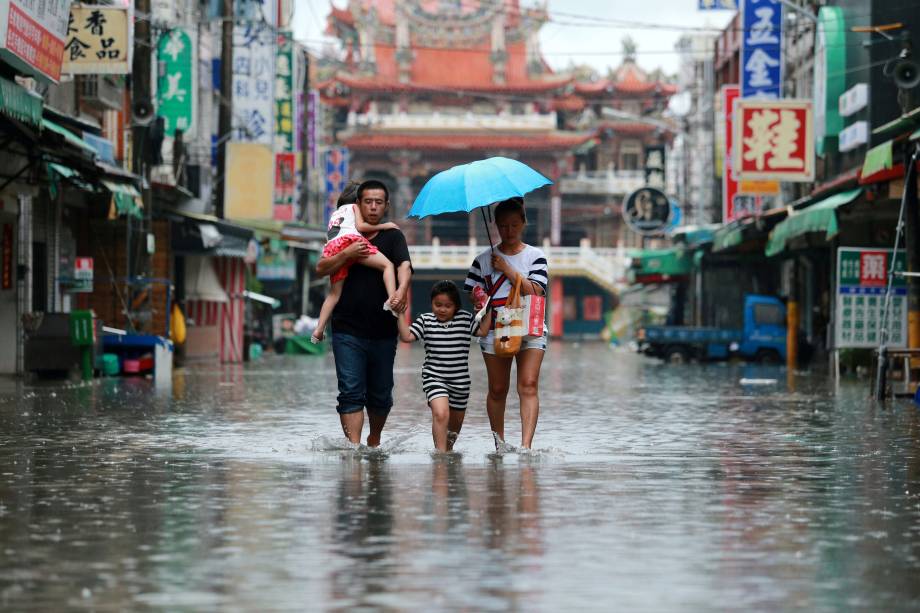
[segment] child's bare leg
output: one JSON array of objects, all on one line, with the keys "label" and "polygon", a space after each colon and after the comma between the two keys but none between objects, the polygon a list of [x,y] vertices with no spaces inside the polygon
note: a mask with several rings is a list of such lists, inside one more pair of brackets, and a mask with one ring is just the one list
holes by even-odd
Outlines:
[{"label": "child's bare leg", "polygon": [[465,411],[455,410],[450,410],[449,413],[447,443],[447,450],[451,452],[461,430],[465,415]]},{"label": "child's bare leg", "polygon": [[432,413],[432,434],[434,443],[437,450],[443,452],[448,451],[448,444],[447,440],[448,436],[449,406],[449,401],[447,396],[432,399],[429,405]]},{"label": "child's bare leg", "polygon": [[317,325],[312,335],[316,340],[322,340],[324,337],[324,331],[335,307],[340,299],[344,282],[344,278],[332,284],[329,294],[326,297],[321,308]]},{"label": "child's bare leg", "polygon": [[389,297],[392,297],[396,290],[396,284],[395,269],[392,262],[385,256],[381,253],[377,253],[358,261],[361,264],[383,272],[383,280]]}]

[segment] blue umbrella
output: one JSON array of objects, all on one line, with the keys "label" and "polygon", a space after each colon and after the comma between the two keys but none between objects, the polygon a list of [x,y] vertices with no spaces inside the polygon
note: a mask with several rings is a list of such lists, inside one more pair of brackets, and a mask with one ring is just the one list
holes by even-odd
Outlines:
[{"label": "blue umbrella", "polygon": [[[522,195],[553,182],[520,161],[502,157],[493,157],[457,166],[441,172],[430,179],[421,190],[407,216],[421,218],[442,213],[470,211],[506,199]],[[487,223],[490,246],[492,242]],[[485,222],[485,212],[483,208],[482,213]]]}]

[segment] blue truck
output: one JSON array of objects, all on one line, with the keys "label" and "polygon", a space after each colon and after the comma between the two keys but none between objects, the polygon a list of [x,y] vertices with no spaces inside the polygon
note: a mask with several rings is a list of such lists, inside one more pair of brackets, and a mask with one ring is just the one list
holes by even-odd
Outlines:
[{"label": "blue truck", "polygon": [[744,297],[743,329],[727,329],[710,327],[660,326],[646,326],[637,331],[638,352],[674,363],[684,363],[694,359],[702,361],[726,359],[735,356],[767,364],[785,363],[786,357],[786,308],[781,300],[772,296],[748,295]]}]

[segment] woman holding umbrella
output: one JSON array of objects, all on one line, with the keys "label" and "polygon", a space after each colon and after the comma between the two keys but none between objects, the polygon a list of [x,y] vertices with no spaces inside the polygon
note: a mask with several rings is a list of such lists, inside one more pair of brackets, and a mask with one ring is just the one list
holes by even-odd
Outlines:
[{"label": "woman holding umbrella", "polygon": [[[521,238],[527,223],[522,195],[553,182],[520,161],[502,157],[493,157],[456,166],[439,173],[426,183],[415,200],[408,216],[422,218],[427,216],[459,211],[472,212],[478,208],[485,222],[487,209],[498,201],[494,214],[501,241],[497,247],[493,245],[487,222],[486,229],[491,246],[474,260],[466,280],[465,289],[476,294],[475,289],[492,295],[491,304],[496,307],[504,304],[517,277],[521,277],[521,293],[545,295],[548,278],[546,257],[540,249],[524,244]],[[514,358],[497,357],[494,352],[494,331],[479,340],[488,373],[487,409],[492,430],[503,442],[505,403],[510,384],[511,363],[517,360],[517,389],[520,399],[522,427],[522,447],[531,448],[539,411],[538,385],[540,370],[546,346],[546,330],[544,326],[543,337],[526,341]],[[477,317],[484,315],[484,308]]]},{"label": "woman holding umbrella", "polygon": [[[464,289],[477,295],[476,287],[492,297],[491,303],[494,308],[503,305],[518,276],[522,277],[521,295],[545,295],[548,281],[547,259],[541,249],[521,242],[527,221],[522,197],[515,197],[499,202],[494,211],[495,224],[501,240],[497,246],[486,250],[473,261],[467,276]],[[540,371],[546,347],[546,328],[541,338],[525,340],[516,356],[509,358],[496,356],[494,349],[494,330],[479,340],[488,375],[487,411],[492,431],[504,442],[504,417],[506,400],[509,389],[512,362],[517,361],[517,391],[519,396],[522,433],[521,447],[531,449],[539,412],[538,386]]]}]

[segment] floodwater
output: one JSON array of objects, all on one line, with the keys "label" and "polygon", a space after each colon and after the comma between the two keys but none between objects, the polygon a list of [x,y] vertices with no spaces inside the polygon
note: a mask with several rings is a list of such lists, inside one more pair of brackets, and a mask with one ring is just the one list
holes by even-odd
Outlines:
[{"label": "floodwater", "polygon": [[[867,382],[845,382],[836,397],[828,380],[802,375],[788,382],[784,370],[722,365],[669,366],[597,344],[553,344],[547,354],[541,385],[542,409],[534,453],[495,453],[484,410],[482,360],[473,353],[474,393],[456,455],[432,455],[428,412],[417,382],[422,351],[401,346],[397,366],[397,399],[380,452],[346,447],[334,412],[335,384],[332,357],[269,357],[245,367],[197,368],[178,373],[171,393],[154,393],[145,379],[107,379],[88,384],[23,385],[7,382],[0,386],[0,609],[12,611],[115,610],[552,611],[575,610],[917,610],[920,597],[920,412],[906,401],[881,409],[867,401]],[[515,399],[509,406],[508,440],[515,444],[519,436]],[[777,379],[747,386],[740,379]]]}]

